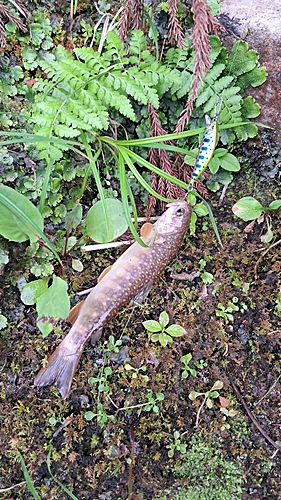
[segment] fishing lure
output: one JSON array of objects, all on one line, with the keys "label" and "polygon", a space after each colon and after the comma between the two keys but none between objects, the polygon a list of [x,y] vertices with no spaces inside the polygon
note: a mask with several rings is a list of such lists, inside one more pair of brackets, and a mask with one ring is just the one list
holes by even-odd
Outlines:
[{"label": "fishing lure", "polygon": [[193,171],[191,180],[189,185],[193,186],[196,181],[200,177],[207,167],[211,159],[215,149],[218,139],[218,126],[217,121],[218,113],[216,113],[211,121],[208,115],[205,116],[207,126],[200,144],[198,154],[196,159],[195,166]]}]

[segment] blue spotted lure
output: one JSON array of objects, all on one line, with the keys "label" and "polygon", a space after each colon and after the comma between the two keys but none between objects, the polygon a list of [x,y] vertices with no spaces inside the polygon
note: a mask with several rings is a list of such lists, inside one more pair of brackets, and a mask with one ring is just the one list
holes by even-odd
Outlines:
[{"label": "blue spotted lure", "polygon": [[189,185],[193,186],[194,184],[200,177],[207,167],[211,159],[215,149],[218,139],[218,127],[217,120],[220,110],[214,114],[214,118],[210,119],[208,115],[205,116],[206,122],[206,129],[203,136],[202,140],[200,144],[198,154],[196,159],[195,166],[193,171],[191,180]]}]

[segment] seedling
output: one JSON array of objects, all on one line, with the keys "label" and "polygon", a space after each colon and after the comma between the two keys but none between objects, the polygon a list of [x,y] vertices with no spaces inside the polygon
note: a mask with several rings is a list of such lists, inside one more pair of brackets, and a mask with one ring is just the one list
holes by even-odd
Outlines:
[{"label": "seedling", "polygon": [[174,434],[174,443],[171,443],[166,447],[171,449],[168,452],[169,459],[170,457],[171,459],[174,455],[175,450],[178,451],[183,454],[186,453],[187,444],[183,444],[181,441],[180,437],[180,433],[177,431],[175,431]]},{"label": "seedling", "polygon": [[154,320],[150,320],[143,322],[143,325],[147,331],[151,333],[150,340],[153,342],[159,342],[164,347],[166,347],[168,343],[173,342],[173,337],[180,337],[187,333],[183,327],[176,324],[173,324],[168,327],[167,326],[169,322],[169,316],[166,311],[162,311],[159,317],[159,322]]},{"label": "seedling", "polygon": [[136,379],[138,378],[142,380],[145,384],[149,381],[149,377],[147,375],[143,375],[142,373],[139,372],[146,372],[146,368],[147,369],[145,365],[143,365],[138,368],[133,367],[130,363],[126,362],[125,361],[124,367],[126,371],[131,371],[132,375],[132,379]]},{"label": "seedling", "polygon": [[[253,221],[257,220],[258,224],[265,222],[267,227],[266,232],[261,235],[261,243],[270,243],[273,237],[273,233],[272,229],[271,218],[268,212],[280,209],[281,205],[281,200],[277,199],[270,203],[268,207],[264,207],[259,201],[254,198],[249,196],[241,198],[232,208],[233,213],[238,217],[246,221]],[[245,229],[246,232],[249,232],[252,228],[255,222],[252,222]]]},{"label": "seedling", "polygon": [[191,391],[189,395],[189,399],[192,401],[201,396],[204,396],[203,402],[201,404],[198,410],[196,418],[195,428],[197,428],[199,424],[199,418],[202,410],[205,405],[210,409],[213,407],[214,403],[214,399],[219,397],[218,389],[219,391],[223,386],[223,382],[219,380],[217,380],[209,391],[202,393],[194,391]]},{"label": "seedling", "polygon": [[195,377],[197,374],[196,370],[190,367],[189,364],[192,358],[192,354],[190,353],[188,353],[180,358],[180,360],[184,365],[184,369],[181,375],[181,378],[184,379],[188,377],[189,373],[193,376]]},{"label": "seedling", "polygon": [[239,309],[233,302],[229,301],[226,307],[221,303],[218,303],[217,309],[216,312],[216,316],[221,317],[222,317],[228,325],[229,322],[233,322],[234,318],[232,312],[234,311],[238,311]]}]

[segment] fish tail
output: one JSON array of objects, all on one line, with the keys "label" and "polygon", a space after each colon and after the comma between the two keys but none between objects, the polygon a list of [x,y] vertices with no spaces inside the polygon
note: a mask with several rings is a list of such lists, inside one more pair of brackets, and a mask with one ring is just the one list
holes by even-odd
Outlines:
[{"label": "fish tail", "polygon": [[66,399],[69,393],[74,375],[82,352],[73,353],[69,353],[65,347],[61,343],[50,357],[47,363],[39,372],[35,378],[34,383],[35,387],[44,387],[48,385],[55,384],[63,398]]}]

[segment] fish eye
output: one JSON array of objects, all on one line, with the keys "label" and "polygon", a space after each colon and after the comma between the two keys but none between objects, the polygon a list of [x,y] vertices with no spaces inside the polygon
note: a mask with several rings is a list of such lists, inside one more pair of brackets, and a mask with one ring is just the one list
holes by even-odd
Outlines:
[{"label": "fish eye", "polygon": [[180,208],[176,211],[176,215],[180,217],[180,216],[184,215],[185,211],[183,208]]}]

